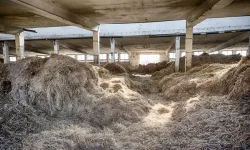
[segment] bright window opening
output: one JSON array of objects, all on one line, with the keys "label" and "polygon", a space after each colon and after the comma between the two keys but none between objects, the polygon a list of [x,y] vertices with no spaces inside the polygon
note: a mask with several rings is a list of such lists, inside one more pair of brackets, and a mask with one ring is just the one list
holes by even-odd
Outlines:
[{"label": "bright window opening", "polygon": [[219,52],[217,51],[210,53],[211,55],[214,54],[219,54]]},{"label": "bright window opening", "polygon": [[80,61],[84,61],[85,59],[85,55],[77,55],[77,60]]},{"label": "bright window opening", "polygon": [[181,55],[181,57],[184,57],[186,54],[186,52],[182,52]]},{"label": "bright window opening", "polygon": [[[118,54],[116,52],[115,56],[115,60],[118,60]],[[109,54],[109,58],[111,61],[111,54]]]},{"label": "bright window opening", "polygon": [[70,57],[75,59],[75,55],[67,55]]},{"label": "bright window opening", "polygon": [[129,61],[129,55],[127,54],[120,54],[120,61]]},{"label": "bright window opening", "polygon": [[107,59],[107,55],[105,54],[100,54],[100,60],[106,60]]},{"label": "bright window opening", "polygon": [[10,61],[13,62],[17,61],[16,60],[16,57],[10,57]]},{"label": "bright window opening", "polygon": [[93,61],[94,60],[94,56],[92,55],[87,55],[87,61]]},{"label": "bright window opening", "polygon": [[239,55],[246,56],[247,55],[247,51],[243,51],[245,50],[241,51],[236,51],[236,54],[241,54]]},{"label": "bright window opening", "polygon": [[169,53],[169,57],[170,59],[174,59],[175,57],[175,53]]},{"label": "bright window opening", "polygon": [[204,52],[194,52],[194,55],[198,56],[202,54]]},{"label": "bright window opening", "polygon": [[140,57],[140,64],[144,64],[145,65],[151,63],[156,63],[160,62],[160,55],[158,54],[141,54]]},{"label": "bright window opening", "polygon": [[37,57],[42,58],[46,58],[48,56],[44,55],[37,55]]},{"label": "bright window opening", "polygon": [[222,54],[225,55],[232,55],[232,51],[222,51]]}]

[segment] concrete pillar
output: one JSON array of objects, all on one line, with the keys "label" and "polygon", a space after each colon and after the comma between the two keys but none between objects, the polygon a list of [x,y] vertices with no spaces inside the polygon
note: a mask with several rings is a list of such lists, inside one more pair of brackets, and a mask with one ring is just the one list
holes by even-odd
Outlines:
[{"label": "concrete pillar", "polygon": [[[193,46],[193,27],[191,26],[187,26],[186,29],[186,39],[185,43],[186,55],[186,70],[190,69],[192,66],[192,56],[193,52],[192,54]],[[188,25],[188,22],[187,23]]]},{"label": "concrete pillar", "polygon": [[98,64],[100,67],[100,27],[98,27],[98,31],[93,31],[93,44],[94,58],[94,64]]},{"label": "concrete pillar", "polygon": [[107,55],[107,61],[109,64],[109,54],[105,54]]},{"label": "concrete pillar", "polygon": [[134,52],[132,52],[130,58],[129,56],[130,64],[131,66],[135,67],[139,65],[139,60],[140,62],[139,58],[139,54]]},{"label": "concrete pillar", "polygon": [[120,54],[118,50],[118,61],[120,64]]},{"label": "concrete pillar", "polygon": [[176,42],[175,46],[176,50],[175,55],[175,72],[179,72],[180,58],[180,37],[176,37]]},{"label": "concrete pillar", "polygon": [[3,46],[3,52],[4,64],[6,64],[10,62],[9,52],[9,48],[7,43],[8,42],[4,41]]},{"label": "concrete pillar", "polygon": [[250,35],[249,38],[249,42],[247,55],[250,55]]},{"label": "concrete pillar", "polygon": [[110,39],[111,51],[111,63],[114,63],[115,61],[115,39],[113,38]]},{"label": "concrete pillar", "polygon": [[16,51],[16,56],[17,60],[23,59],[25,57],[24,48],[25,48],[24,45],[25,44],[24,41],[24,32],[18,32],[20,33],[16,33],[15,37]]},{"label": "concrete pillar", "polygon": [[53,42],[54,46],[54,52],[55,54],[59,54],[59,41],[58,40],[54,40]]},{"label": "concrete pillar", "polygon": [[236,50],[232,50],[232,55],[236,55]]},{"label": "concrete pillar", "polygon": [[87,63],[87,54],[85,54],[85,63]]}]

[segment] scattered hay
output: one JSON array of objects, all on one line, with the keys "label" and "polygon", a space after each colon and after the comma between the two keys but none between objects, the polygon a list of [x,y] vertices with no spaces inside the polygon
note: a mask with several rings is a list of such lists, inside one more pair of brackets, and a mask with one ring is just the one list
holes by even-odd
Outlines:
[{"label": "scattered hay", "polygon": [[126,69],[124,67],[117,63],[106,63],[108,64],[104,65],[104,68],[108,70],[113,74],[120,74],[127,73]]}]

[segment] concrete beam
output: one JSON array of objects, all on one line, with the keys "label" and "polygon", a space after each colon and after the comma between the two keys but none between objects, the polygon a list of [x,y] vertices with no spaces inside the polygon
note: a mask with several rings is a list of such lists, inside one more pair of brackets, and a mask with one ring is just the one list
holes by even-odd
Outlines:
[{"label": "concrete beam", "polygon": [[235,0],[205,0],[204,2],[193,11],[190,14],[187,19],[189,23],[188,26],[194,26],[205,20],[210,15],[212,11],[217,9],[221,9],[227,6],[233,2]]},{"label": "concrete beam", "polygon": [[60,46],[64,48],[68,49],[72,51],[84,54],[87,53],[78,48],[73,45],[66,43],[65,43],[62,41],[60,41]]},{"label": "concrete beam", "polygon": [[249,38],[250,34],[250,32],[247,32],[243,33],[243,34],[232,39],[226,42],[219,45],[214,48],[208,50],[207,53],[215,52],[216,51],[220,51],[224,49],[234,45],[248,38]]},{"label": "concrete beam", "polygon": [[75,26],[89,30],[93,31],[97,31],[99,29],[95,27],[99,25],[99,24],[94,21],[82,16],[80,16],[69,11],[54,4],[54,3],[42,0],[9,0],[11,1],[19,4],[28,8],[27,10],[38,15],[57,21],[62,23],[66,25]]},{"label": "concrete beam", "polygon": [[3,46],[3,52],[4,64],[6,64],[10,62],[9,52],[9,48],[7,43],[8,42],[4,41]]},{"label": "concrete beam", "polygon": [[185,43],[186,57],[186,63],[185,70],[187,70],[191,68],[192,66],[192,62],[193,46],[193,28],[192,26],[188,26],[187,24],[186,35]]},{"label": "concrete beam", "polygon": [[171,50],[174,45],[176,41],[176,37],[175,39],[174,37],[168,45],[166,50],[166,54],[168,54],[170,50]]},{"label": "concrete beam", "polygon": [[175,72],[179,72],[180,60],[180,37],[176,37],[175,47],[176,51],[175,54]]},{"label": "concrete beam", "polygon": [[127,53],[129,54],[127,55],[131,55],[131,52],[127,49],[120,43],[117,41],[115,41],[117,48],[119,48],[119,50],[124,51]]},{"label": "concrete beam", "polygon": [[54,52],[55,54],[59,54],[59,41],[58,40],[54,40],[53,42],[54,48]]},{"label": "concrete beam", "polygon": [[16,50],[16,54],[17,60],[19,60],[25,58],[25,54],[24,49],[25,48],[24,45],[25,47],[24,43],[25,45],[24,40],[24,32],[18,32],[20,33],[16,33],[15,38]]},{"label": "concrete beam", "polygon": [[93,44],[94,58],[94,63],[99,65],[100,67],[100,28],[98,28],[98,31],[93,31]]},{"label": "concrete beam", "polygon": [[111,51],[111,63],[114,63],[115,61],[115,39],[113,38],[110,39]]}]

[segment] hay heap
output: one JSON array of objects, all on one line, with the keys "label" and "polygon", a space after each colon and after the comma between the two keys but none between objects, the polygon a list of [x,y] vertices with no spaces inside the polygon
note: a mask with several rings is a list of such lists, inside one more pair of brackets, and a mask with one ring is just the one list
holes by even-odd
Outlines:
[{"label": "hay heap", "polygon": [[[214,63],[223,64],[232,64],[236,63],[240,61],[241,57],[240,55],[231,55],[227,56],[222,54],[216,54],[210,55],[206,53],[201,54],[203,55],[197,56],[193,55],[192,58],[192,66],[195,67],[201,66],[207,64],[216,64]],[[151,79],[161,79],[166,75],[170,75],[168,74],[174,73],[174,62],[170,62],[172,63],[164,69],[161,70],[156,72],[153,74]],[[185,57],[181,57],[180,60],[180,72],[184,72],[185,70]]]},{"label": "hay heap", "polygon": [[6,65],[2,71],[1,69],[1,87],[5,87],[5,92],[1,91],[0,110],[1,114],[0,115],[1,129],[0,133],[1,143],[1,149],[7,149],[16,145],[20,146],[23,139],[27,134],[39,132],[47,128],[50,129],[47,119],[51,117],[56,118],[75,118],[82,122],[99,128],[103,128],[106,126],[110,126],[115,123],[121,123],[124,125],[128,125],[133,122],[138,122],[148,111],[149,104],[138,95],[134,96],[133,101],[129,100],[128,96],[126,97],[120,93],[109,93],[99,86],[100,79],[97,70],[88,64],[80,63],[72,58],[53,54],[50,58],[40,59],[42,58],[28,58]]},{"label": "hay heap", "polygon": [[250,56],[245,56],[247,57],[243,57],[238,66],[235,67],[231,69],[227,72],[221,77],[208,83],[205,87],[206,88],[208,88],[208,92],[214,94],[218,94],[229,95],[227,96],[231,99],[239,100],[243,97],[248,96],[250,93]]},{"label": "hay heap", "polygon": [[[28,58],[2,67],[0,74],[0,81],[2,89],[0,95],[0,149],[60,149],[64,150],[73,149],[120,150],[133,149],[143,150],[148,149],[178,149],[182,150],[205,149],[250,149],[250,96],[236,91],[241,96],[240,100],[230,100],[227,96],[231,89],[222,94],[209,93],[213,87],[230,87],[227,85],[233,85],[232,91],[238,88],[245,93],[244,87],[248,90],[249,80],[248,63],[239,65],[233,64],[208,64],[196,67],[185,73],[174,73],[166,76],[160,81],[147,78],[124,76],[111,75],[106,69],[80,63],[70,57],[53,55],[49,58],[44,59],[36,58]],[[149,92],[157,83],[162,92],[153,94]],[[142,95],[135,91],[141,91]]]},{"label": "hay heap", "polygon": [[151,63],[146,65],[141,65],[141,64],[136,68],[130,69],[130,72],[142,74],[150,74],[163,69],[168,67],[172,65],[173,64],[166,61],[162,61],[164,62],[155,63]]},{"label": "hay heap", "polygon": [[108,70],[113,74],[120,74],[127,73],[126,69],[124,67],[117,63],[106,63],[108,64],[104,65],[104,68]]}]

